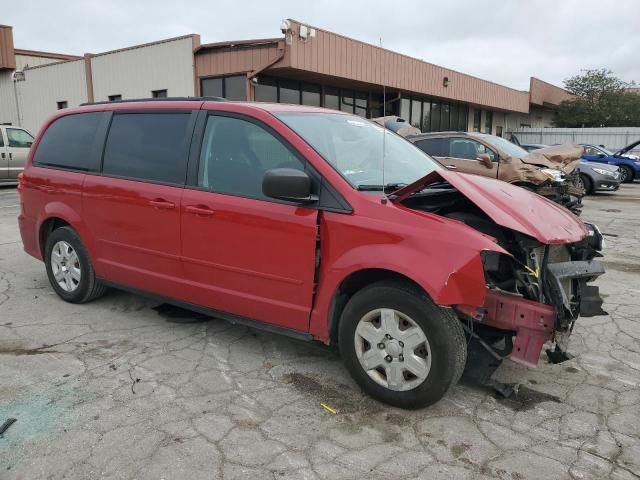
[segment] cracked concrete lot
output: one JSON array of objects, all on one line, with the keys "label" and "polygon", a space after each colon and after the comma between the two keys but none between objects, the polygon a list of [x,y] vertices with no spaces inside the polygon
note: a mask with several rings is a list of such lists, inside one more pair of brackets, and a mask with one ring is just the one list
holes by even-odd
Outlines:
[{"label": "cracked concrete lot", "polygon": [[237,479],[387,479],[630,479],[640,476],[640,185],[624,185],[619,193],[586,198],[583,219],[597,223],[606,235],[606,274],[598,280],[609,316],[578,320],[571,344],[572,360],[557,366],[543,362],[535,371],[506,362],[497,373],[501,380],[522,382],[518,398],[504,400],[481,388],[459,384],[436,406],[416,411],[403,411],[382,405],[364,396],[347,375],[337,354],[321,346],[305,343],[213,319],[196,323],[180,323],[153,309],[158,304],[117,290],[87,305],[70,305],[60,300],[49,286],[43,264],[23,253],[16,222],[18,200],[14,188],[0,188],[0,424],[10,417],[18,419],[0,439],[0,479],[129,479]]}]

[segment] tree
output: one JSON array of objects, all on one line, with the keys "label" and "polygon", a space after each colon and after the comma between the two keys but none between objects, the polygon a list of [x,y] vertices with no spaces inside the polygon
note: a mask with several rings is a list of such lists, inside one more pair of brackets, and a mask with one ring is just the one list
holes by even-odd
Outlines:
[{"label": "tree", "polygon": [[629,84],[614,76],[612,71],[605,69],[586,70],[584,74],[574,76],[564,81],[565,88],[576,97],[560,103],[554,124],[559,127],[603,127],[640,126],[640,94],[628,92],[627,88],[636,84]]}]

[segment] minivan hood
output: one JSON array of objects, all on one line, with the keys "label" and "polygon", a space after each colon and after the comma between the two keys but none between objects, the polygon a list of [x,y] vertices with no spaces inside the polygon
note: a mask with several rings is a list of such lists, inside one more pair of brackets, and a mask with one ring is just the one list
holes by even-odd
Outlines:
[{"label": "minivan hood", "polygon": [[582,221],[566,209],[543,197],[532,192],[505,182],[486,177],[443,170],[438,170],[431,173],[417,181],[393,193],[389,198],[395,203],[399,203],[413,194],[432,184],[445,180],[490,217],[496,224],[532,237],[545,244],[559,244],[572,243],[582,240],[588,233]]}]

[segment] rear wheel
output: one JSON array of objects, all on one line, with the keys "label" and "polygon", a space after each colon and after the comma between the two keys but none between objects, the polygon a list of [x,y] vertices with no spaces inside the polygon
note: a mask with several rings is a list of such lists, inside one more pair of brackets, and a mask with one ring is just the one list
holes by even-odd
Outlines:
[{"label": "rear wheel", "polygon": [[624,183],[628,183],[633,181],[634,177],[633,171],[632,171],[630,167],[624,165],[620,165],[622,166],[619,166],[621,177],[621,182]]},{"label": "rear wheel", "polygon": [[402,408],[418,408],[433,404],[442,398],[451,386],[459,380],[466,362],[466,342],[461,324],[451,310],[439,307],[420,289],[410,283],[383,281],[364,288],[353,296],[346,306],[341,318],[339,328],[339,346],[346,368],[361,387],[373,397],[383,402]]},{"label": "rear wheel", "polygon": [[593,192],[593,183],[591,179],[586,175],[584,174],[580,174],[578,178],[579,178],[579,182],[580,182],[582,187],[585,191],[585,195],[592,194]]},{"label": "rear wheel", "polygon": [[84,303],[103,295],[107,288],[98,280],[87,252],[78,235],[71,227],[66,226],[54,230],[47,238],[45,248],[45,261],[48,278],[54,290],[63,300],[73,303]]}]

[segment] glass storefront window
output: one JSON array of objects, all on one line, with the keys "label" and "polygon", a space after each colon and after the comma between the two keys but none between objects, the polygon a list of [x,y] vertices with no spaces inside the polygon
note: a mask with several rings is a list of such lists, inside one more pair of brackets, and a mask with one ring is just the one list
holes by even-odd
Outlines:
[{"label": "glass storefront window", "polygon": [[431,119],[431,104],[427,101],[426,100],[423,104],[422,119],[422,131],[426,132],[431,131],[431,127],[430,123]]},{"label": "glass storefront window", "polygon": [[341,90],[341,99],[340,110],[345,112],[354,113],[354,102],[353,91],[345,90]]},{"label": "glass storefront window", "polygon": [[409,98],[402,97],[400,101],[400,110],[398,114],[400,117],[406,119],[404,120],[409,120],[410,118],[410,113],[411,103]]},{"label": "glass storefront window", "polygon": [[223,80],[220,76],[219,78],[211,78],[201,79],[201,95],[207,97],[212,96],[219,97],[223,97]]},{"label": "glass storefront window", "polygon": [[325,87],[324,102],[323,106],[330,109],[339,110],[340,105],[339,90],[336,88],[329,87]]},{"label": "glass storefront window", "polygon": [[440,115],[441,113],[441,105],[433,101],[431,109],[431,131],[436,132],[441,131]]},{"label": "glass storefront window", "polygon": [[285,80],[279,80],[279,102],[289,104],[300,104],[300,86],[298,82]]},{"label": "glass storefront window", "polygon": [[246,101],[247,97],[246,88],[247,90],[247,77],[244,75],[240,75],[236,76],[224,77],[224,97],[229,100],[242,101]]},{"label": "glass storefront window", "polygon": [[422,106],[422,102],[416,99],[412,99],[411,104],[411,113],[410,124],[416,128],[421,129]]},{"label": "glass storefront window", "polygon": [[365,92],[355,92],[355,114],[356,114],[365,118],[367,117],[368,98],[368,94]]},{"label": "glass storefront window", "polygon": [[278,93],[277,84],[275,80],[268,78],[258,77],[258,83],[254,86],[254,95],[255,101],[260,102],[267,102],[278,103]]},{"label": "glass storefront window", "polygon": [[465,105],[459,105],[458,126],[459,127],[457,127],[459,131],[467,131],[468,117],[468,107]]},{"label": "glass storefront window", "polygon": [[450,121],[450,113],[449,104],[445,103],[443,103],[441,107],[441,113],[440,130],[442,131],[446,131],[450,130],[449,119]]},{"label": "glass storefront window", "polygon": [[452,103],[449,108],[450,116],[449,130],[457,130],[458,128],[458,120],[459,108],[458,104],[454,104]]},{"label": "glass storefront window", "polygon": [[491,134],[492,132],[492,124],[493,112],[489,111],[486,111],[485,120],[485,133]]},{"label": "glass storefront window", "polygon": [[481,122],[481,110],[476,108],[475,107],[474,112],[473,131],[476,132],[480,132]]},{"label": "glass storefront window", "polygon": [[370,118],[377,118],[383,116],[383,98],[382,94],[372,94],[370,98],[369,108],[369,112]]},{"label": "glass storefront window", "polygon": [[320,86],[311,84],[303,84],[302,89],[302,104],[312,106],[321,106],[320,95]]}]

